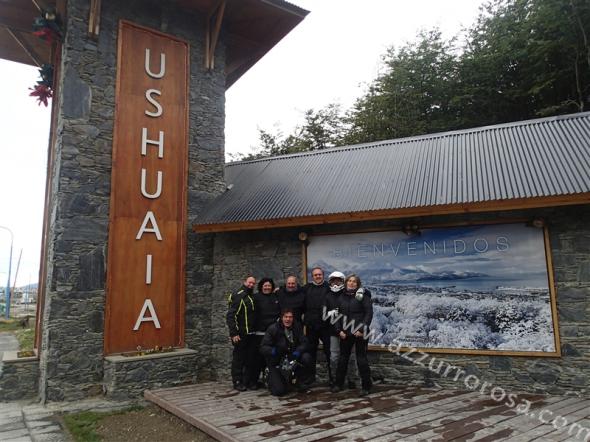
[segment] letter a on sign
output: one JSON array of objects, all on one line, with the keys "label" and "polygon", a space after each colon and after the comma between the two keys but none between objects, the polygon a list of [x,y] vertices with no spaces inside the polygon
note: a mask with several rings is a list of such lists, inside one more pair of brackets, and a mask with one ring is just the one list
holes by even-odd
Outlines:
[{"label": "letter a on sign", "polygon": [[[141,226],[137,234],[136,239],[140,240],[143,234],[147,232],[148,233],[154,233],[159,241],[162,241],[162,237],[160,232],[154,215],[152,211],[147,211]],[[147,227],[148,222],[151,222],[152,228]]]},{"label": "letter a on sign", "polygon": [[[115,100],[117,104],[113,118],[113,133],[108,245],[104,331],[104,354],[113,355],[135,351],[139,343],[143,348],[184,346],[186,277],[188,172],[189,160],[189,69],[191,60],[189,43],[178,37],[121,19],[118,23]],[[112,37],[116,23],[112,23],[108,35]],[[4,2],[0,0],[0,21]]]},{"label": "letter a on sign", "polygon": [[[135,331],[139,330],[139,328],[143,322],[153,322],[157,330],[161,328],[160,323],[151,300],[150,299],[146,299],[140,314],[139,315],[133,329]],[[149,309],[149,317],[144,316]]]}]

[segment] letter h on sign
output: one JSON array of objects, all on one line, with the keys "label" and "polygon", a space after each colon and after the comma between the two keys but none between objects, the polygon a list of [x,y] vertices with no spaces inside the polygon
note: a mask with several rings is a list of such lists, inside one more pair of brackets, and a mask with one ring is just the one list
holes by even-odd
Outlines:
[{"label": "letter h on sign", "polygon": [[183,346],[184,334],[187,178],[188,164],[188,106],[189,46],[186,41],[121,19],[119,26],[116,101],[114,124],[112,164],[112,190],[110,199],[106,305],[105,312],[105,354],[114,354],[157,346]]},{"label": "letter h on sign", "polygon": [[[156,311],[151,300],[149,298],[145,300],[133,330],[138,331],[143,322],[153,322],[156,328],[160,330],[161,326]],[[153,211],[147,211],[142,224],[137,234],[136,239],[140,241],[144,233],[154,233],[158,241],[162,241],[162,237]],[[146,189],[147,173],[147,169],[141,168],[141,182],[140,187],[142,196],[149,199],[156,199],[161,196],[163,184],[163,171],[157,170],[157,184],[155,193],[148,193]],[[148,140],[147,135],[147,128],[142,128],[142,135],[141,156],[147,156],[147,144],[158,145],[158,159],[163,159],[164,155],[164,131],[160,130],[158,141]],[[161,79],[164,77],[166,68],[166,57],[165,53],[160,53],[160,69],[157,75],[151,70],[150,49],[146,47],[145,52],[145,71],[147,75],[155,79]],[[152,95],[161,96],[161,91],[156,89],[147,89],[145,93],[145,97],[148,102],[155,107],[156,111],[144,110],[147,116],[155,118],[160,117],[163,113],[163,107]],[[146,254],[146,269],[145,282],[149,286],[152,282],[153,254]],[[147,224],[151,223],[152,227],[148,229]],[[149,312],[150,316],[145,316]]]}]

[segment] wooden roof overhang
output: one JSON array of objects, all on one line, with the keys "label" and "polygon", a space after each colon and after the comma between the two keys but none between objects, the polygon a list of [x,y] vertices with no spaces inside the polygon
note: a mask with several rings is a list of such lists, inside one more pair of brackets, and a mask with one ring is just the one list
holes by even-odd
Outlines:
[{"label": "wooden roof overhang", "polygon": [[[207,68],[214,68],[214,54],[219,36],[223,31],[226,48],[226,88],[228,88],[306,17],[309,12],[283,0],[168,0],[178,8],[191,12],[196,12],[205,18],[205,64]],[[32,35],[32,24],[35,17],[39,16],[41,9],[55,8],[59,11],[65,0],[0,0],[0,58],[35,66],[51,62],[51,46]],[[90,10],[88,19],[90,35],[96,37],[100,31],[100,20],[101,0],[90,0]],[[203,23],[196,23],[194,27],[203,27]]]},{"label": "wooden roof overhang", "polygon": [[30,0],[0,0],[0,58],[29,65],[36,66],[51,62],[51,46],[32,34],[32,25],[35,18],[41,15],[40,8],[56,8],[56,1],[48,1],[42,2]]},{"label": "wooden roof overhang", "polygon": [[188,10],[194,10],[207,17],[207,30],[206,39],[214,50],[216,40],[219,34],[220,24],[225,34],[226,56],[226,88],[228,88],[259,60],[304,19],[309,12],[283,0],[173,0],[179,7]]},{"label": "wooden roof overhang", "polygon": [[362,212],[347,212],[334,214],[306,216],[289,218],[262,220],[253,220],[212,224],[193,224],[193,231],[200,233],[213,233],[274,228],[280,228],[363,221],[372,221],[442,215],[474,213],[513,210],[519,210],[573,205],[590,204],[590,192],[575,194],[513,199],[466,203],[378,210]]}]

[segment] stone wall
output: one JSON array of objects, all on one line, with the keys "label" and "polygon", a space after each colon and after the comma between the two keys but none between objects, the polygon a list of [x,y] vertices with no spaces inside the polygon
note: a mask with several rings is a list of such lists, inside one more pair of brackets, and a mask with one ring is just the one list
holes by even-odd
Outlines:
[{"label": "stone wall", "polygon": [[[573,394],[590,396],[590,227],[586,220],[590,219],[590,206],[581,206],[508,212],[431,217],[412,219],[418,225],[433,225],[498,220],[510,221],[543,217],[548,223],[556,288],[562,358],[536,357],[483,356],[432,354],[437,360],[434,369],[441,359],[481,379],[511,391],[524,391],[557,394]],[[293,271],[301,275],[302,261],[301,245],[296,236],[302,230],[314,234],[356,231],[379,228],[400,228],[409,220],[393,220],[388,221],[316,226],[296,229],[280,229],[251,232],[217,234],[215,242],[215,288],[213,295],[215,306],[213,331],[215,339],[213,364],[219,371],[219,379],[227,379],[230,346],[227,342],[227,331],[222,319],[225,309],[225,293],[239,286],[241,276],[252,271],[257,277],[270,276],[283,283],[284,275]],[[438,385],[450,388],[466,389],[462,381],[453,381],[456,370],[445,378],[400,356],[388,352],[370,351],[373,379],[405,385]]]},{"label": "stone wall", "polygon": [[205,364],[209,356],[209,324],[212,259],[211,239],[204,235],[196,237],[190,232],[191,222],[206,203],[223,189],[224,92],[225,88],[223,40],[217,45],[215,71],[209,72],[203,68],[204,29],[200,28],[203,18],[184,11],[179,11],[168,2],[132,0],[123,2],[112,0],[102,2],[100,34],[97,42],[87,37],[89,2],[84,0],[68,0],[67,5],[66,33],[62,49],[61,72],[57,80],[63,93],[59,95],[54,162],[51,170],[49,228],[47,248],[47,273],[40,358],[40,395],[43,400],[72,400],[103,393],[103,337],[105,298],[105,276],[108,233],[117,48],[118,21],[123,19],[178,36],[190,42],[189,175],[187,233],[189,237],[187,254],[186,343],[202,352],[201,365]]},{"label": "stone wall", "polygon": [[104,388],[106,396],[115,400],[124,400],[142,397],[145,389],[154,388],[170,387],[195,383],[197,379],[195,368],[199,358],[198,351],[187,349],[180,349],[170,353],[162,353],[145,356],[130,357],[124,356],[109,356],[105,358],[104,375]]},{"label": "stone wall", "polygon": [[33,357],[17,358],[17,351],[5,351],[0,362],[0,401],[7,401],[28,399],[36,397],[38,392],[39,364],[37,357]]}]

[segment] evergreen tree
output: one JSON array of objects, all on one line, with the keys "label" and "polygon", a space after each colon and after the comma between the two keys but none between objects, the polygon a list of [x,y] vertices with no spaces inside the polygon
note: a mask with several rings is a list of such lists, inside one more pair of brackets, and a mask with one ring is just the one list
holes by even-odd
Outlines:
[{"label": "evergreen tree", "polygon": [[391,47],[383,57],[384,72],[369,84],[367,92],[343,115],[337,105],[329,105],[317,111],[310,109],[304,113],[304,122],[286,137],[260,129],[260,150],[248,158],[315,150],[340,145],[391,139],[568,113],[590,110],[590,0],[492,0],[483,7],[476,22],[467,32],[465,45],[457,48],[456,39],[445,40],[438,29],[420,32],[415,40],[397,49]]}]

